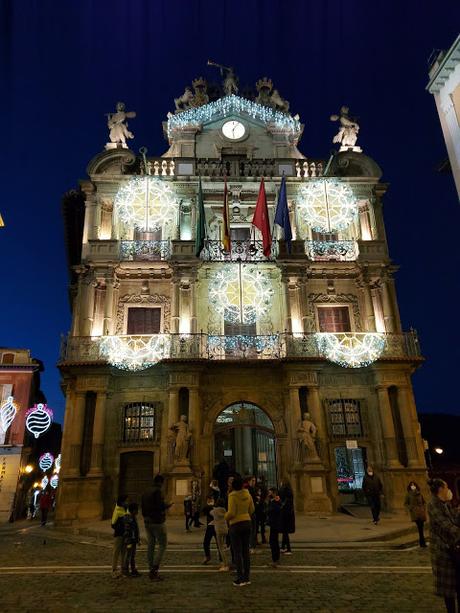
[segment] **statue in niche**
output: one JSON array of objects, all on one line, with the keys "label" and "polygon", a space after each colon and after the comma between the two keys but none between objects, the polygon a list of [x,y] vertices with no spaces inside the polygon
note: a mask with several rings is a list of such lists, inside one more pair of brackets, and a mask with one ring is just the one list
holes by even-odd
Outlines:
[{"label": "statue in niche", "polygon": [[173,450],[173,455],[174,462],[181,463],[188,461],[188,459],[192,435],[189,429],[186,415],[181,415],[179,421],[171,426],[170,429],[171,433],[170,438]]},{"label": "statue in niche", "polygon": [[311,420],[310,414],[306,412],[301,420],[297,429],[297,438],[299,446],[299,458],[302,464],[311,461],[315,462],[320,461],[316,445],[317,429],[315,425]]},{"label": "statue in niche", "polygon": [[333,139],[333,143],[341,143],[341,151],[350,148],[355,148],[359,130],[359,125],[354,118],[352,119],[349,114],[349,108],[346,106],[342,106],[339,115],[331,115],[330,120],[333,121],[340,121],[340,127],[338,132]]},{"label": "statue in niche", "polygon": [[194,97],[192,90],[188,85],[185,89],[183,94],[179,97],[174,99],[176,109],[176,113],[184,111],[188,109],[192,106],[192,102]]},{"label": "statue in niche", "polygon": [[128,124],[126,120],[129,118],[136,118],[136,112],[125,112],[125,104],[122,102],[118,102],[116,106],[116,112],[107,114],[108,119],[107,121],[107,125],[109,129],[109,136],[110,142],[116,145],[121,144],[122,148],[127,148],[126,139],[130,139],[134,138],[133,133],[128,130]]}]

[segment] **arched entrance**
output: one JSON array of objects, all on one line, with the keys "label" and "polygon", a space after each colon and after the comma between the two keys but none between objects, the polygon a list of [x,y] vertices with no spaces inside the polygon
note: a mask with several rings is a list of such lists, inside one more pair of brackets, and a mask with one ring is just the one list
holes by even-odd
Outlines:
[{"label": "arched entrance", "polygon": [[276,444],[274,426],[270,419],[264,411],[254,404],[246,402],[239,402],[226,407],[218,416],[214,425],[215,457],[215,463],[225,460],[229,467],[243,476],[254,475],[259,478],[264,477],[267,485],[276,485],[277,481],[275,448]]}]

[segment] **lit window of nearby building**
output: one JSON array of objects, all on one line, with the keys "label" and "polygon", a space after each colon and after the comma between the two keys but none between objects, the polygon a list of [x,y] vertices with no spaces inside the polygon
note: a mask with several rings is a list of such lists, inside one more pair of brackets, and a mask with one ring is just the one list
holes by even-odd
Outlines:
[{"label": "lit window of nearby building", "polygon": [[328,400],[328,410],[331,432],[334,437],[359,437],[363,435],[361,418],[360,401],[351,399],[339,399],[335,400]]},{"label": "lit window of nearby building", "polygon": [[4,353],[2,356],[2,364],[13,364],[14,362],[14,357],[15,357],[13,353]]},{"label": "lit window of nearby building", "polygon": [[319,332],[330,332],[334,333],[347,332],[351,331],[349,308],[346,306],[338,306],[336,307],[322,306],[317,308],[319,328]]},{"label": "lit window of nearby building", "polygon": [[123,441],[128,442],[138,442],[155,440],[155,405],[151,403],[131,403],[124,408]]},{"label": "lit window of nearby building", "polygon": [[127,334],[131,335],[154,334],[159,334],[161,331],[161,308],[155,307],[149,307],[145,308],[141,307],[128,308]]}]

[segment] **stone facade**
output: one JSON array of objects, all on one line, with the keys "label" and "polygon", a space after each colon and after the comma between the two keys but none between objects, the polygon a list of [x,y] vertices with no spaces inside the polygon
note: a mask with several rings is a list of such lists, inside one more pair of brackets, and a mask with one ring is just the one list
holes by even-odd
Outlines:
[{"label": "stone facade", "polygon": [[[166,475],[169,494],[181,514],[183,497],[197,483],[205,493],[215,465],[224,457],[236,469],[253,472],[273,483],[288,477],[293,486],[298,511],[323,514],[359,497],[360,471],[371,462],[383,479],[388,509],[401,508],[407,481],[424,479],[425,461],[410,376],[421,360],[416,334],[402,332],[393,277],[396,268],[389,259],[382,213],[382,198],[386,188],[378,164],[356,149],[338,152],[328,170],[328,181],[333,179],[352,193],[356,214],[345,229],[317,236],[304,214],[305,189],[321,181],[326,162],[304,158],[297,147],[303,128],[298,119],[235,96],[229,96],[192,110],[180,110],[163,124],[170,146],[164,157],[142,159],[122,146],[105,150],[88,164],[88,179],[64,199],[67,239],[71,263],[72,328],[59,360],[66,403],[57,520],[65,523],[108,516],[117,494],[124,490],[134,499],[157,471]],[[262,255],[261,237],[250,228],[262,175],[265,179],[269,214],[273,221],[281,176],[285,175],[293,236],[291,252],[282,239],[275,241],[270,258]],[[320,347],[318,333],[334,333],[355,352],[366,342],[382,342],[379,352],[352,369]],[[300,448],[298,425],[307,410],[315,427],[317,455],[309,459]],[[207,235],[200,257],[195,256],[199,175],[202,183]],[[221,244],[224,174],[228,185],[232,253],[225,252]],[[188,453],[178,462],[178,434],[173,427],[183,414],[187,417]],[[124,186],[134,186],[145,200],[146,221],[136,219],[132,195],[119,196]],[[221,131],[227,121],[242,123],[245,133],[233,141]],[[84,222],[79,225],[77,211],[84,212]],[[236,276],[222,285],[229,271]],[[239,308],[239,320],[229,316]],[[264,290],[269,298],[257,302]]]}]

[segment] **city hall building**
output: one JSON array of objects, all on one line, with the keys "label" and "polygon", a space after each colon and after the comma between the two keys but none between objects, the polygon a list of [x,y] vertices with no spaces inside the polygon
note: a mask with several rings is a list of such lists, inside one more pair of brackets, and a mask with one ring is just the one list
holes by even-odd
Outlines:
[{"label": "city hall building", "polygon": [[[394,281],[395,266],[389,256],[383,216],[383,200],[387,185],[380,181],[382,170],[357,144],[359,126],[343,106],[325,141],[325,151],[333,137],[338,152],[330,159],[312,159],[300,151],[303,126],[267,77],[258,81],[253,95],[241,95],[234,72],[224,68],[225,80],[220,90],[197,78],[175,102],[176,110],[162,123],[169,146],[162,155],[152,156],[144,148],[137,154],[128,148],[136,118],[121,102],[109,117],[110,143],[88,164],[88,178],[62,199],[70,275],[71,331],[63,343],[59,365],[66,402],[57,520],[63,523],[107,517],[119,492],[137,501],[156,473],[166,475],[167,496],[177,502],[176,512],[182,513],[181,500],[197,484],[205,493],[216,465],[263,479],[270,485],[288,478],[293,487],[297,512],[322,515],[358,499],[365,467],[371,463],[383,480],[387,509],[401,509],[408,480],[423,481],[426,467],[410,376],[422,361],[416,333],[402,330]],[[256,210],[266,199],[271,239],[252,224]]]}]

